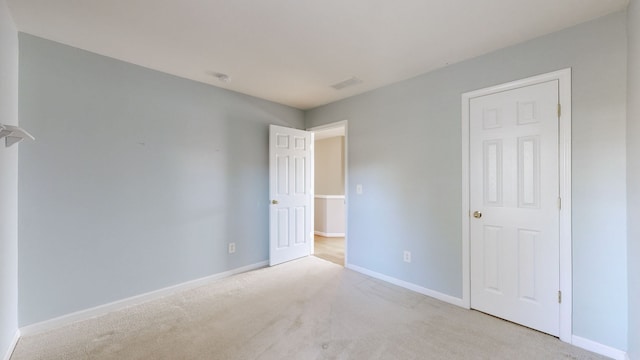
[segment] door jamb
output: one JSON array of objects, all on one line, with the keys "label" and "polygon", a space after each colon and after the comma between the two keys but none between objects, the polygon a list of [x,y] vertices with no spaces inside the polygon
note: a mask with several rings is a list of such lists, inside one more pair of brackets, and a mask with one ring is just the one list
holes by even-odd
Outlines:
[{"label": "door jamb", "polygon": [[[348,267],[348,248],[349,250],[348,242],[349,224],[348,217],[349,198],[348,193],[349,189],[348,182],[349,178],[348,155],[348,120],[339,121],[314,127],[308,128],[305,130],[313,132],[320,131],[343,127],[344,129],[344,185],[345,207],[345,255],[344,264],[345,268]],[[312,176],[315,176],[315,163],[313,163],[312,170]],[[312,237],[312,244],[311,253],[313,253],[315,240]],[[314,202],[315,200],[315,184],[313,181],[313,190]]]},{"label": "door jamb", "polygon": [[561,110],[559,120],[559,193],[561,200],[561,208],[559,216],[559,262],[561,300],[559,315],[559,339],[568,343],[572,343],[572,248],[571,225],[571,81],[571,67],[561,70],[527,78],[462,94],[462,242],[462,298],[464,307],[470,309],[470,211],[470,159],[469,148],[470,144],[469,113],[471,99],[478,97],[553,80],[559,80],[559,101],[561,105]]}]

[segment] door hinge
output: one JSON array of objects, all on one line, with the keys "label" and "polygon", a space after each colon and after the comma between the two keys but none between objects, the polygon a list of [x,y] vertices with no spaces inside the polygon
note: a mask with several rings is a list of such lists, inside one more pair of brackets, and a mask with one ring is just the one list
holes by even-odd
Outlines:
[{"label": "door hinge", "polygon": [[562,117],[561,116],[561,105],[562,104],[558,103],[557,108],[558,118]]},{"label": "door hinge", "polygon": [[558,207],[561,211],[562,205],[561,199],[559,196],[558,198]]},{"label": "door hinge", "polygon": [[558,291],[558,303],[561,303],[562,301],[562,295],[561,291]]}]

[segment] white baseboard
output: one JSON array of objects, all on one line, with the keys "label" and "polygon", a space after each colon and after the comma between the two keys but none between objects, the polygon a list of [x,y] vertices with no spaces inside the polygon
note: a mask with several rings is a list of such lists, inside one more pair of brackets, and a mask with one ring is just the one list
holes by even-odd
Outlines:
[{"label": "white baseboard", "polygon": [[103,315],[115,311],[163,297],[182,291],[201,286],[226,277],[268,266],[268,261],[264,261],[216,274],[182,283],[157,290],[116,301],[95,307],[79,311],[41,322],[33,324],[20,328],[20,332],[22,336],[33,335],[74,323],[80,321]]},{"label": "white baseboard", "polygon": [[465,307],[462,299],[445,294],[429,289],[395,278],[382,274],[351,264],[347,264],[346,268],[356,271],[361,273],[390,283],[422,294],[460,307]]},{"label": "white baseboard", "polygon": [[314,231],[314,234],[317,235],[325,237],[345,237],[345,233],[329,233],[318,231]]},{"label": "white baseboard", "polygon": [[20,338],[21,334],[20,330],[16,330],[14,337],[2,359],[5,360],[10,360],[11,357],[15,349]]},{"label": "white baseboard", "polygon": [[628,355],[626,352],[615,348],[604,345],[588,339],[573,335],[572,338],[572,345],[576,346],[595,353],[609,357],[616,360],[629,360]]}]

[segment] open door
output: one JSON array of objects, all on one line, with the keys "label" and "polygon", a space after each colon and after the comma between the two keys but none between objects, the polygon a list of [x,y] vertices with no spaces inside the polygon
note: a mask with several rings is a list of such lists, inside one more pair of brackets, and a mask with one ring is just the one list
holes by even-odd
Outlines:
[{"label": "open door", "polygon": [[269,157],[270,177],[270,266],[310,255],[313,236],[313,201],[312,168],[313,154],[312,150],[313,140],[313,133],[301,130],[272,125],[270,125]]}]

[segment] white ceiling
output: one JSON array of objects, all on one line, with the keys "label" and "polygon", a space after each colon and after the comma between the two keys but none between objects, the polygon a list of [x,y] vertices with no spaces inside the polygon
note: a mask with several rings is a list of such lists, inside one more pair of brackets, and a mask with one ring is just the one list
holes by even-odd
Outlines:
[{"label": "white ceiling", "polygon": [[[422,74],[429,71],[565,28],[625,8],[629,0],[277,0],[8,0],[14,19],[21,31],[157,70],[303,109],[311,108]],[[353,76],[363,80],[360,84],[336,91],[330,86]],[[231,82],[224,83],[212,76],[213,71],[231,76]]]}]

